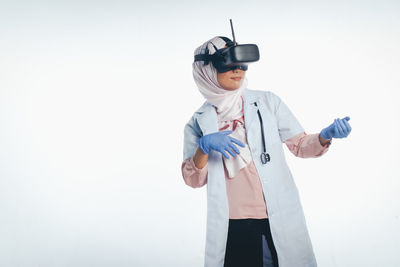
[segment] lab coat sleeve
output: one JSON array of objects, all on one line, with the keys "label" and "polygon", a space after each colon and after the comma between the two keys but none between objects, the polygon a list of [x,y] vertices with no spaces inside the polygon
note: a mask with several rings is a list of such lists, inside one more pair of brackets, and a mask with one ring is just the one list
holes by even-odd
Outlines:
[{"label": "lab coat sleeve", "polygon": [[183,160],[193,157],[198,146],[198,140],[202,137],[202,133],[195,117],[193,116],[185,126],[184,131],[184,139],[183,156]]},{"label": "lab coat sleeve", "polygon": [[288,139],[285,143],[288,148],[296,157],[306,158],[315,157],[319,157],[323,155],[323,154],[327,152],[330,145],[330,143],[326,144],[327,145],[322,146],[319,140],[319,133],[313,134],[309,134],[309,135],[303,132],[293,137]]},{"label": "lab coat sleeve", "polygon": [[193,159],[193,157],[190,158],[185,160],[182,164],[181,171],[182,169],[182,175],[184,180],[187,185],[191,187],[196,188],[204,186],[207,183],[208,165],[207,163],[202,169],[198,169],[195,165]]},{"label": "lab coat sleeve", "polygon": [[270,95],[274,104],[274,110],[278,128],[280,138],[282,143],[283,143],[288,139],[300,133],[304,132],[304,130],[294,115],[289,109],[285,103],[281,100],[279,96],[271,92],[270,91]]}]

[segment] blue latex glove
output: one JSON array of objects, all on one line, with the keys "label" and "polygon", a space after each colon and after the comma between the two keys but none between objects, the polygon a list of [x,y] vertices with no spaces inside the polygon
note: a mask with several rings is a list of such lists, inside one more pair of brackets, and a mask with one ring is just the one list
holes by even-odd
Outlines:
[{"label": "blue latex glove", "polygon": [[323,129],[320,133],[321,137],[325,139],[339,138],[343,138],[347,137],[350,133],[352,129],[348,122],[351,119],[348,116],[340,120],[339,118],[335,119],[333,123],[329,126]]},{"label": "blue latex glove", "polygon": [[243,143],[236,139],[229,136],[227,136],[233,132],[229,130],[230,131],[223,131],[205,135],[199,139],[198,143],[202,151],[207,155],[211,149],[220,152],[226,159],[230,158],[226,152],[228,152],[232,157],[236,157],[236,154],[241,154],[236,146],[237,145],[244,147],[246,146]]}]

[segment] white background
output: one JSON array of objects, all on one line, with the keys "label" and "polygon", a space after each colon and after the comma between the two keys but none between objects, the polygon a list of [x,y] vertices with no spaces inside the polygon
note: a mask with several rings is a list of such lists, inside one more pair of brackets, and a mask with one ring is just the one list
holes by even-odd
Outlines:
[{"label": "white background", "polygon": [[400,37],[400,4],[394,0],[353,1],[96,1],[0,1],[0,266],[10,267],[53,266],[203,266],[206,212],[206,188],[192,189],[184,184],[181,173],[184,125],[204,100],[193,82],[191,70],[194,49],[205,41],[217,35],[231,36],[229,18],[233,19],[237,40],[241,43],[257,43],[262,60],[251,65],[247,73],[250,89],[274,91],[287,104],[308,133],[316,133],[339,117],[350,116],[353,130],[347,139],[334,139],[329,152],[320,158],[304,159],[294,157],[284,145],[288,163],[298,186],[318,263],[321,267],[400,266],[400,198],[399,143]]}]

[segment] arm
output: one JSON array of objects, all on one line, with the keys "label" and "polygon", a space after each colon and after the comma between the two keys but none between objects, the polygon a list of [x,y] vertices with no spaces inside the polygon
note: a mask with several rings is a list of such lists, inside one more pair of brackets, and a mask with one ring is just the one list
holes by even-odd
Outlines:
[{"label": "arm", "polygon": [[240,152],[236,145],[243,147],[246,146],[240,141],[228,135],[232,133],[232,130],[212,133],[203,136],[199,131],[200,129],[193,119],[185,126],[184,145],[184,158],[185,160],[182,165],[182,174],[186,184],[193,187],[202,187],[206,182],[207,174],[207,170],[206,166],[208,162],[208,153],[212,150],[219,152],[228,160],[229,156],[236,157]]},{"label": "arm", "polygon": [[203,186],[207,183],[207,178],[208,170],[207,165],[208,159],[208,155],[202,152],[197,143],[202,135],[198,126],[195,119],[193,118],[185,125],[184,134],[184,154],[183,152],[184,160],[181,166],[182,175],[185,183],[189,186],[195,188]]},{"label": "arm", "polygon": [[198,147],[196,151],[194,156],[193,157],[193,161],[196,168],[201,169],[206,165],[207,165],[208,159],[208,154],[206,154]]},{"label": "arm", "polygon": [[321,145],[324,146],[327,144],[331,145],[329,144],[331,144],[331,140],[333,139],[324,139],[319,133],[319,140]]},{"label": "arm", "polygon": [[278,96],[273,93],[270,93],[271,98],[275,105],[275,115],[277,120],[277,124],[281,141],[285,143],[289,149],[295,156],[304,158],[311,157],[318,157],[325,153],[330,145],[330,141],[321,137],[319,134],[315,134],[307,135],[297,119],[287,106]]},{"label": "arm", "polygon": [[296,135],[286,140],[285,143],[291,152],[297,157],[305,158],[314,157],[319,157],[326,153],[331,143],[331,140],[327,140],[323,138],[318,134],[312,134],[308,135],[304,132]]},{"label": "arm", "polygon": [[[202,150],[203,146],[212,145],[210,146],[224,152],[225,155],[228,155],[222,150],[228,148],[223,146],[219,148],[215,147],[215,141],[218,143],[222,141],[221,136],[222,138],[232,131],[226,131],[224,132],[220,132],[207,135],[201,139],[195,153],[193,157],[184,161],[182,165],[182,172],[185,182],[190,186],[195,187],[199,187],[203,186],[206,182],[207,176],[207,171],[208,155]],[[233,138],[228,137],[229,145],[232,140],[236,144],[244,146],[241,142]],[[213,136],[218,140],[208,140],[202,142],[203,138],[213,138]],[[238,149],[231,143],[231,148],[237,151],[238,155],[240,153]],[[233,151],[227,151],[232,157],[233,155]],[[208,148],[204,151],[207,151],[211,148]],[[210,144],[214,142],[214,144]]]},{"label": "arm", "polygon": [[[208,170],[207,162],[208,156],[201,151],[201,149],[197,149],[196,153],[192,158],[189,158],[185,160],[182,164],[181,169],[183,178],[186,184],[191,187],[196,188],[204,186],[207,182]],[[201,155],[196,157],[197,153],[201,153],[205,155],[207,159],[205,159],[203,155]],[[200,166],[199,164],[203,164],[205,164],[200,168],[196,166]],[[196,161],[200,161],[198,162],[200,163],[196,165]]]}]

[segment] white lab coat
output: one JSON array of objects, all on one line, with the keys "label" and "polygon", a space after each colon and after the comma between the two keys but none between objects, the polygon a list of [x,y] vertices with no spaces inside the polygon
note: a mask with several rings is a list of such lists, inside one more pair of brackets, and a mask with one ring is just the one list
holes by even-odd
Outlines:
[{"label": "white lab coat", "polygon": [[[286,140],[305,131],[283,101],[276,95],[269,91],[259,91],[244,89],[244,118],[248,144],[261,182],[268,212],[271,232],[278,257],[279,267],[313,267],[317,266],[306,224],[297,188],[286,162],[282,145]],[[205,267],[223,267],[225,254],[229,221],[229,212],[222,155],[218,152],[211,150],[208,160],[207,201],[207,219],[205,261]],[[197,142],[201,136],[218,131],[217,114],[215,109],[209,102],[205,102],[194,114],[185,127],[184,134],[184,159],[192,157],[198,147]],[[271,158],[269,163],[262,165],[260,158],[263,149],[260,125],[257,113],[257,105],[260,110],[263,121],[264,132],[266,141],[266,149]]]}]

